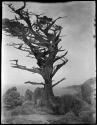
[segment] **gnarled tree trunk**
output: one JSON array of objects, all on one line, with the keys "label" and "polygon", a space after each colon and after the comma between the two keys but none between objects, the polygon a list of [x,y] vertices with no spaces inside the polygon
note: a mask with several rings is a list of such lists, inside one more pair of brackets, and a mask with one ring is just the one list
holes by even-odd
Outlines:
[{"label": "gnarled tree trunk", "polygon": [[43,77],[45,82],[44,87],[43,100],[46,106],[52,106],[54,103],[54,95],[52,87],[52,81],[51,74],[52,76],[53,66],[52,65],[48,65],[44,67],[43,70],[43,76],[42,74]]}]

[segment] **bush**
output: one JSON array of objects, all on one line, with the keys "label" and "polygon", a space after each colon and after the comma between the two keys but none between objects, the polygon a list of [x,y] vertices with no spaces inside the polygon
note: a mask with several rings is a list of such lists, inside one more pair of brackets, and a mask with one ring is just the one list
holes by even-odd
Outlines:
[{"label": "bush", "polygon": [[22,114],[20,115],[29,115],[35,113],[33,105],[34,104],[29,102],[27,103],[26,103],[21,106],[19,106],[12,110],[11,115],[13,116],[18,115]]},{"label": "bush", "polygon": [[61,110],[63,114],[67,113],[67,112],[71,111],[71,108],[73,101],[74,100],[72,95],[63,95],[65,96],[61,96],[61,105],[60,109],[61,107],[60,112]]},{"label": "bush", "polygon": [[79,118],[85,123],[94,123],[93,114],[93,112],[91,111],[81,111],[79,114]]},{"label": "bush", "polygon": [[37,108],[37,112],[39,112],[39,114],[53,114],[54,112],[49,108],[45,106],[43,107],[41,107]]},{"label": "bush", "polygon": [[20,97],[22,102],[22,105],[25,101],[25,96],[21,95]]},{"label": "bush", "polygon": [[43,88],[41,88],[37,87],[34,92],[34,97],[38,99],[40,99],[42,95],[43,91]]},{"label": "bush", "polygon": [[84,100],[90,104],[91,104],[91,94],[92,90],[91,86],[87,84],[83,84],[81,87],[81,89],[83,100]]},{"label": "bush", "polygon": [[[39,99],[42,99],[43,94],[43,88],[41,88],[37,87],[34,92],[34,101],[36,105],[38,100]],[[41,105],[43,105],[42,102],[43,104],[42,100],[41,101]]]},{"label": "bush", "polygon": [[16,107],[17,106],[22,104],[22,99],[21,101],[20,93],[18,92],[16,87],[11,87],[13,88],[8,89],[3,98],[4,106],[4,107],[8,109],[12,109]]},{"label": "bush", "polygon": [[71,111],[67,113],[66,113],[64,117],[64,121],[67,123],[77,123],[81,122],[79,118]]},{"label": "bush", "polygon": [[27,89],[25,93],[25,100],[31,101],[32,99],[33,101],[33,92],[29,89]]},{"label": "bush", "polygon": [[77,115],[78,115],[81,109],[85,106],[85,102],[81,99],[76,97],[77,96],[71,95],[67,94],[69,95],[65,95],[61,97],[61,104],[60,109],[59,109],[61,114],[64,114],[68,112],[72,111]]},{"label": "bush", "polygon": [[57,119],[53,119],[49,120],[50,124],[73,124],[82,123],[78,117],[71,111],[65,114],[65,115],[60,117]]}]

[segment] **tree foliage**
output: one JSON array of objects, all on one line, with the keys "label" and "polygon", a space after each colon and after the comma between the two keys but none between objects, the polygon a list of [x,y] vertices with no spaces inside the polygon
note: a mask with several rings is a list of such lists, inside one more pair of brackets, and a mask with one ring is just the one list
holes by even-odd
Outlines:
[{"label": "tree foliage", "polygon": [[[50,18],[46,16],[41,15],[43,14],[38,15],[31,12],[28,12],[28,10],[25,10],[26,2],[24,2],[24,4],[21,8],[17,9],[11,4],[8,4],[8,7],[16,14],[14,19],[11,20],[7,18],[3,19],[2,23],[2,27],[5,32],[12,36],[17,37],[23,41],[25,43],[16,44],[18,43],[12,43],[8,45],[11,46],[12,46],[19,50],[28,52],[28,57],[32,57],[31,58],[35,57],[36,60],[39,67],[40,68],[28,68],[25,66],[18,65],[18,63],[14,64],[13,65],[12,67],[30,71],[31,72],[38,73],[44,77],[52,78],[61,67],[66,64],[68,60],[65,57],[67,53],[67,51],[60,49],[63,47],[58,48],[58,44],[60,43],[61,39],[60,35],[62,30],[62,27],[56,24],[56,22],[59,18],[60,19],[64,17],[59,17],[56,19]],[[59,56],[57,54],[62,51],[66,51],[65,52],[63,55]],[[63,62],[62,63],[57,65],[53,65],[59,60]],[[50,65],[51,67],[48,66],[49,74],[47,71],[47,77],[46,75],[47,67],[46,69],[44,68],[48,65]],[[33,21],[32,22],[31,17],[35,16],[35,21]],[[28,82],[32,84],[34,84],[30,82],[30,81]],[[17,60],[12,60],[15,61]],[[23,22],[24,20],[24,24]]]},{"label": "tree foliage", "polygon": [[32,99],[33,101],[33,92],[29,89],[27,89],[25,93],[25,100],[31,101]]},{"label": "tree foliage", "polygon": [[82,94],[83,100],[84,100],[90,104],[91,104],[91,99],[92,91],[92,87],[91,86],[87,84],[83,84],[81,87]]},{"label": "tree foliage", "polygon": [[13,88],[8,89],[4,95],[4,96],[3,100],[5,108],[10,109],[15,108],[17,106],[22,104],[22,102],[21,97],[19,92],[18,92],[16,87],[11,87]]}]

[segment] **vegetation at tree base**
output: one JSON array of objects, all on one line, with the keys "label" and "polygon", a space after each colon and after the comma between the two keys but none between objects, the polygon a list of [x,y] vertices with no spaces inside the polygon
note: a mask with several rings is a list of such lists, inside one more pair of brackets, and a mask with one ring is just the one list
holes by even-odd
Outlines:
[{"label": "vegetation at tree base", "polygon": [[41,99],[43,95],[43,88],[41,88],[37,87],[34,92],[34,100],[35,104],[37,104],[37,100]]},{"label": "vegetation at tree base", "polygon": [[12,116],[21,115],[30,115],[35,113],[33,103],[29,102],[22,104],[22,106],[18,106],[14,109],[12,110],[11,114]]},{"label": "vegetation at tree base", "polygon": [[[36,121],[32,120],[33,119],[28,120],[27,115],[32,118],[35,117],[34,114],[44,115],[45,117],[49,115],[50,115],[50,118],[48,118],[47,123],[46,122],[44,123],[54,124],[80,124],[91,123],[95,123],[95,121],[93,117],[93,112],[91,104],[88,103],[81,98],[77,97],[74,93],[74,95],[66,94],[60,97],[61,96],[55,96],[55,100],[57,105],[57,108],[54,108],[54,107],[51,109],[42,105],[40,105],[38,100],[40,99],[41,101],[42,91],[43,93],[43,88],[41,88],[37,87],[34,91],[35,92],[31,92],[30,94],[33,93],[32,95],[37,99],[35,100],[25,100],[24,97],[19,94],[21,98],[23,97],[22,101],[23,100],[21,105],[18,105],[13,108],[6,109],[10,112],[11,116],[9,115],[7,115],[11,117],[5,119],[4,123],[11,124],[11,123],[15,124],[20,123],[27,123],[31,124],[38,123],[43,123],[40,119],[40,121]],[[13,94],[13,92],[17,91],[17,88],[15,87],[9,88],[6,92],[7,95],[10,95],[11,91]],[[28,96],[29,94],[28,89],[25,93],[27,92]],[[18,115],[21,116],[21,118],[18,118]],[[25,116],[27,117],[22,117],[22,116],[26,115]],[[83,85],[82,83],[81,87]],[[7,114],[6,111],[5,114]],[[33,116],[30,116],[31,115]],[[54,117],[56,118],[53,118]]]}]

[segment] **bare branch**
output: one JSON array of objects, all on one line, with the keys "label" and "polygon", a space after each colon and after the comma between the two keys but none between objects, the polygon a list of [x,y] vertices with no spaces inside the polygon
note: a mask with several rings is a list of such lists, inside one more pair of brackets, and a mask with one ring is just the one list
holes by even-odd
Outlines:
[{"label": "bare branch", "polygon": [[65,51],[65,48],[64,50],[60,50],[62,49],[62,45],[58,50],[58,52],[63,51]]},{"label": "bare branch", "polygon": [[67,78],[62,78],[61,80],[56,83],[51,86],[54,87]]},{"label": "bare branch", "polygon": [[54,62],[64,57],[65,57],[68,52],[67,50],[64,55],[56,57],[54,61]]},{"label": "bare branch", "polygon": [[17,66],[18,64],[18,59],[14,59],[16,60],[9,60],[11,61],[15,61]]},{"label": "bare branch", "polygon": [[20,10],[21,11],[25,8],[26,4],[25,0],[24,2],[24,5],[20,8],[16,10],[18,14],[19,12],[20,14]]},{"label": "bare branch", "polygon": [[25,8],[26,4],[26,2],[24,0],[24,5],[18,9],[16,11],[15,8],[11,5],[13,4],[7,4],[10,9],[14,12],[18,13],[22,13],[20,12]]},{"label": "bare branch", "polygon": [[33,85],[43,85],[45,84],[41,82],[41,83],[34,82],[28,81],[26,82],[25,83],[25,84],[29,83]]},{"label": "bare branch", "polygon": [[68,62],[68,60],[66,59],[62,61],[64,62],[62,63],[57,65],[55,69],[52,74],[52,78],[60,68]]},{"label": "bare branch", "polygon": [[66,50],[58,50],[58,52],[61,52]]},{"label": "bare branch", "polygon": [[20,69],[25,70],[30,72],[37,73],[41,75],[41,69],[39,68],[33,68],[35,67],[31,68],[27,68],[26,66],[15,64],[14,63],[11,67]]},{"label": "bare branch", "polygon": [[35,57],[29,56],[32,54],[28,54],[26,57],[37,59]]}]

